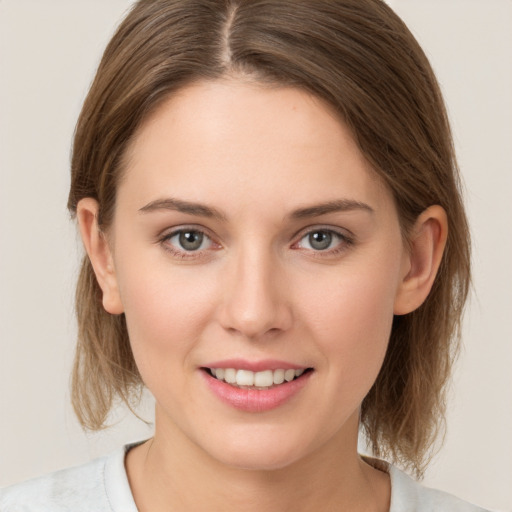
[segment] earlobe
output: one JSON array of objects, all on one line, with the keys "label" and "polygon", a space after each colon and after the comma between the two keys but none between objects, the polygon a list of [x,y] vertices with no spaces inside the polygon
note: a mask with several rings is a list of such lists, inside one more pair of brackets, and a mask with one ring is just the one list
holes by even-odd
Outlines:
[{"label": "earlobe", "polygon": [[77,206],[77,217],[79,225],[81,237],[86,251],[91,262],[97,280],[102,292],[102,301],[104,309],[109,313],[114,314],[121,314],[124,310],[120,298],[115,270],[111,250],[107,239],[105,235],[99,227],[97,222],[98,204],[96,200],[92,198],[85,198],[80,200]]},{"label": "earlobe", "polygon": [[426,209],[417,219],[410,236],[410,249],[404,265],[404,274],[397,290],[394,307],[394,314],[399,315],[410,313],[419,307],[426,299],[432,287],[441,262],[448,234],[448,224],[445,210],[440,205],[435,205]]}]

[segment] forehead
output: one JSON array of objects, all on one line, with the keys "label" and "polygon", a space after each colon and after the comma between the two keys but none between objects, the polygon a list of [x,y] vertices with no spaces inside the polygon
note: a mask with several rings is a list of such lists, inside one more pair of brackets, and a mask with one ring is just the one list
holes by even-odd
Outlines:
[{"label": "forehead", "polygon": [[207,201],[212,194],[226,198],[246,192],[251,198],[266,199],[278,196],[282,205],[288,202],[307,203],[336,199],[341,195],[359,195],[355,200],[374,201],[389,200],[389,194],[360,151],[349,129],[325,102],[300,89],[268,86],[225,80],[199,83],[184,88],[161,104],[139,129],[127,154],[126,173],[118,191],[121,196],[129,188],[140,202],[154,200],[157,193],[175,196],[183,193],[188,200]]}]

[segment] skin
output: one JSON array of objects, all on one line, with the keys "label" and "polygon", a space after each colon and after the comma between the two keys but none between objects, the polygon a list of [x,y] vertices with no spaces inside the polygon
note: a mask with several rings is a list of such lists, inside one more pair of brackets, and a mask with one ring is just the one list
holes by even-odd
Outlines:
[{"label": "skin", "polygon": [[[321,510],[388,511],[390,492],[389,476],[362,461],[357,452],[359,406],[378,375],[387,347],[393,315],[409,313],[424,301],[432,285],[446,239],[446,215],[439,206],[430,207],[419,218],[411,233],[410,248],[405,247],[392,195],[371,170],[346,126],[319,100],[293,88],[269,88],[232,79],[191,85],[165,102],[139,130],[128,154],[126,171],[119,186],[114,220],[105,236],[96,225],[97,202],[87,197],[78,204],[78,215],[83,239],[103,292],[103,307],[112,314],[125,313],[134,356],[143,380],[156,399],[155,438],[129,452],[125,463],[138,510],[238,510],[296,511]],[[205,385],[201,368],[210,362],[236,357],[252,361],[275,359],[314,369],[306,385],[290,400],[273,410],[259,413],[242,412],[220,401]],[[207,216],[203,212],[147,207],[170,198],[214,208],[218,216]],[[182,227],[206,233],[199,251],[185,251],[176,232]],[[328,212],[292,212],[333,201],[353,202],[351,208]],[[332,243],[323,251],[312,245],[310,233],[331,233]]]}]

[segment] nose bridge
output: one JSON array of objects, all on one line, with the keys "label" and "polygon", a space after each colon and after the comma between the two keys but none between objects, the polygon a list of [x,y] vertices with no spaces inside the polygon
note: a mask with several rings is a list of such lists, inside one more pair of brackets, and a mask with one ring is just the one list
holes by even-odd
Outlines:
[{"label": "nose bridge", "polygon": [[289,326],[291,321],[291,311],[286,299],[284,286],[282,286],[282,275],[277,256],[272,250],[263,243],[258,244],[252,243],[240,248],[233,257],[228,274],[222,309],[222,323],[225,328],[232,331],[236,331],[249,338],[256,338],[272,331],[286,330]]}]

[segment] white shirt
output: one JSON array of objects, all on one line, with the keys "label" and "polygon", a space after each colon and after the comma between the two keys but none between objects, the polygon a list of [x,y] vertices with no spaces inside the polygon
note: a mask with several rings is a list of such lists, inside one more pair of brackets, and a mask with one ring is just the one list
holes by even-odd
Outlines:
[{"label": "white shirt", "polygon": [[[126,452],[134,445],[128,445],[109,456],[96,459],[84,465],[59,471],[48,475],[8,487],[0,490],[0,512],[138,512],[130,489],[124,463]],[[393,466],[388,465],[391,482],[391,499],[390,512],[486,512],[485,509],[467,503],[449,494],[421,486],[404,473]]]}]

